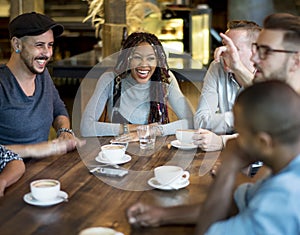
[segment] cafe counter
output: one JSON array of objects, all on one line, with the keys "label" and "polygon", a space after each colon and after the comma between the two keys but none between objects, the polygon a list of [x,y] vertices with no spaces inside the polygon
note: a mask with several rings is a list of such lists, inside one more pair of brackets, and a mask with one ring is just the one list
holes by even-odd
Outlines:
[{"label": "cafe counter", "polygon": [[[111,69],[115,64],[117,56],[117,53],[103,59],[98,54],[96,50],[92,50],[87,52],[58,61],[53,62],[48,65],[48,68],[54,78],[86,78],[84,77],[93,78],[99,78],[102,73],[108,69]],[[199,62],[192,59],[190,55],[186,54],[178,54],[170,53],[167,60],[171,71],[173,71],[176,77],[180,81],[184,81],[186,80],[196,82],[201,82],[206,72],[206,68]]]}]

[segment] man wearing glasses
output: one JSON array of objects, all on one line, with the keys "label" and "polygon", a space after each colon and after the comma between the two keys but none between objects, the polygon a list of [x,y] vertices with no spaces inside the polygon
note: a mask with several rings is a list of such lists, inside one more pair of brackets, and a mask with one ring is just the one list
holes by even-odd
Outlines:
[{"label": "man wearing glasses", "polygon": [[[254,64],[256,70],[254,82],[272,79],[284,80],[286,82],[291,86],[300,94],[300,17],[286,13],[275,13],[265,18],[263,29],[260,33],[258,38],[255,43],[252,44],[252,55],[251,60]],[[231,138],[231,135],[224,135],[220,137],[228,139]],[[221,136],[214,135],[214,140]],[[197,145],[199,137],[197,137],[196,141]]]},{"label": "man wearing glasses", "polygon": [[[158,226],[162,224],[198,223],[198,234],[204,234],[200,229],[210,227],[211,231],[205,234],[293,234],[299,234],[299,219],[298,210],[292,208],[300,208],[294,204],[288,204],[292,201],[286,195],[282,194],[284,186],[295,192],[299,189],[296,184],[286,178],[280,182],[276,182],[273,186],[277,189],[267,197],[256,200],[252,200],[260,194],[248,185],[244,185],[244,192],[240,191],[239,200],[235,196],[235,201],[239,206],[240,218],[245,219],[241,223],[236,221],[239,217],[232,217],[223,211],[231,207],[226,207],[232,198],[224,195],[224,191],[231,192],[235,181],[235,174],[231,167],[246,156],[236,149],[242,143],[233,138],[223,153],[222,165],[212,186],[205,202],[206,207],[191,205],[176,207],[164,208],[138,203],[129,208],[127,212],[130,223],[145,226]],[[256,43],[252,45],[253,54],[252,59],[257,70],[254,81],[259,81],[276,79],[286,82],[300,95],[300,17],[281,13],[268,16],[265,20],[264,27],[258,38]],[[297,112],[299,97],[283,83],[278,87],[276,80],[260,84],[256,84],[248,89],[252,95],[247,98],[249,105],[244,107],[244,111],[249,109],[253,110],[253,106],[259,106],[263,100],[269,102],[258,114],[257,120],[260,125],[252,125],[258,127],[264,125],[275,124],[270,133],[278,127],[282,127],[300,119],[292,112]],[[286,146],[278,158],[269,158],[268,164],[281,164],[283,159],[287,159],[294,142],[288,137],[282,144]],[[272,178],[274,179],[290,170],[289,164],[284,164],[265,178],[261,182]],[[298,133],[298,129],[294,127],[293,131],[281,131],[277,133],[277,137],[285,138],[292,133]],[[244,115],[242,129],[248,126],[249,118],[254,120],[255,115]],[[273,154],[277,155],[279,141],[275,141],[267,146],[274,149]],[[261,146],[245,141],[243,145],[250,151],[253,146]],[[275,119],[285,115],[280,125],[274,123]],[[264,154],[270,152],[263,146],[257,153]],[[269,113],[268,117],[258,118],[263,113]],[[294,98],[284,93],[283,89],[290,92]],[[274,196],[282,199],[281,202],[274,200]],[[294,214],[293,219],[289,219],[287,214]],[[290,113],[283,110],[290,106]],[[297,156],[296,151],[289,156]],[[200,209],[208,209],[200,214]],[[252,136],[253,132],[249,135],[248,129],[246,136]],[[246,132],[240,132],[240,135],[244,136]],[[269,135],[270,141],[275,135]],[[295,173],[291,179],[296,180]],[[299,143],[293,146],[298,149]],[[293,107],[289,105],[293,103],[297,105]],[[272,186],[266,182],[265,186]],[[254,141],[259,139],[253,137]],[[267,192],[261,189],[260,192]],[[253,105],[250,100],[254,100]],[[256,91],[259,87],[260,92]],[[219,233],[215,232],[218,228]]]},{"label": "man wearing glasses", "polygon": [[271,78],[285,81],[291,86],[300,94],[300,17],[285,13],[276,13],[278,14],[273,14],[267,17],[264,22],[264,27],[257,40],[252,46],[253,55],[251,59],[254,63],[257,70],[255,76],[254,81],[268,80]]}]

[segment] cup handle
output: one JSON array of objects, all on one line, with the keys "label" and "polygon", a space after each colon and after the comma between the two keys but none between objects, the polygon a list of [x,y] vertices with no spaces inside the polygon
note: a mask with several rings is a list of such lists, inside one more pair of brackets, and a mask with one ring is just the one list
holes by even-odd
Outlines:
[{"label": "cup handle", "polygon": [[190,176],[190,173],[188,171],[184,171],[182,175],[182,180],[188,180]]}]

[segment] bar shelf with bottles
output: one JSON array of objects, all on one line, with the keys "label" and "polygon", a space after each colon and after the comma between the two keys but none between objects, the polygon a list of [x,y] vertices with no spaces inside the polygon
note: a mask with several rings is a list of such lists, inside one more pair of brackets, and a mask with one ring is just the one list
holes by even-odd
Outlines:
[{"label": "bar shelf with bottles", "polygon": [[165,9],[162,10],[162,25],[160,33],[158,37],[166,48],[174,49],[174,51],[181,52],[189,53],[193,59],[198,61],[205,65],[209,63],[210,59],[211,41],[210,37],[211,19],[211,9],[206,6],[198,5],[200,6],[196,8],[192,8],[182,5],[167,5]]}]

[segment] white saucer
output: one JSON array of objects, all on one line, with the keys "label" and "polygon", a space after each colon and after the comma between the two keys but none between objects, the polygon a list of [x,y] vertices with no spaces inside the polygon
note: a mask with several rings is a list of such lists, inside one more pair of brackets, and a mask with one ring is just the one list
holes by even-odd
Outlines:
[{"label": "white saucer", "polygon": [[124,234],[113,229],[105,227],[89,227],[91,228],[87,228],[81,231],[80,231],[79,235],[92,235],[103,234],[120,235],[124,235]]},{"label": "white saucer", "polygon": [[178,140],[172,140],[170,144],[174,147],[179,148],[177,149],[187,150],[196,149],[197,147],[197,145],[191,144],[183,144]]},{"label": "white saucer", "polygon": [[53,205],[58,204],[64,201],[68,198],[68,194],[66,192],[62,191],[60,191],[57,198],[53,200],[44,202],[43,201],[39,201],[34,198],[31,193],[28,193],[24,195],[23,200],[27,203],[31,205],[40,206],[49,206]]},{"label": "white saucer", "polygon": [[154,176],[153,178],[152,178],[148,180],[148,184],[152,187],[163,190],[177,190],[185,187],[189,185],[190,183],[188,179],[186,180],[182,180],[184,181],[178,182],[178,183],[171,186],[172,185],[161,185],[155,178]]},{"label": "white saucer", "polygon": [[94,159],[98,162],[106,164],[123,164],[128,162],[132,159],[130,155],[126,154],[124,156],[122,160],[114,162],[107,160],[109,159],[104,158],[101,151],[100,151],[98,155],[98,156]]}]

